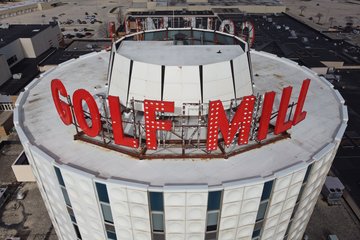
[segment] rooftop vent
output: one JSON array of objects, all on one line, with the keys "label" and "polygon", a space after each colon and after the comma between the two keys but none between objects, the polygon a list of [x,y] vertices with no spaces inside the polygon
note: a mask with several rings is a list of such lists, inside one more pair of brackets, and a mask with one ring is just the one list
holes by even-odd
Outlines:
[{"label": "rooftop vent", "polygon": [[10,25],[7,23],[3,23],[5,24],[0,24],[0,29],[9,29]]}]

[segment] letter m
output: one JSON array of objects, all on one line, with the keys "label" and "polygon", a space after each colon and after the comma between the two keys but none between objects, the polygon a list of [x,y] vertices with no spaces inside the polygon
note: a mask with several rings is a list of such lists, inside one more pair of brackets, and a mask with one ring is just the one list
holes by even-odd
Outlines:
[{"label": "letter m", "polygon": [[238,132],[238,143],[239,145],[248,143],[248,140],[252,121],[252,117],[255,100],[255,96],[245,96],[242,100],[235,113],[230,124],[227,118],[225,111],[221,101],[220,100],[214,101],[210,101],[208,115],[207,140],[207,150],[212,151],[216,150],[218,146],[218,140],[219,128],[224,140],[226,146],[229,146],[235,137]]}]

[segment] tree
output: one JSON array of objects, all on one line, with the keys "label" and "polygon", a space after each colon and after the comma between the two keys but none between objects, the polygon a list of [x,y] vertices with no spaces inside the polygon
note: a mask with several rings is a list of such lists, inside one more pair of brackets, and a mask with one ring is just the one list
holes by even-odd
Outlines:
[{"label": "tree", "polygon": [[300,11],[300,16],[304,16],[303,13],[303,12],[307,7],[302,5],[302,6],[299,7]]},{"label": "tree", "polygon": [[330,17],[329,20],[330,26],[331,28],[335,19],[334,17]]},{"label": "tree", "polygon": [[315,17],[319,18],[318,19],[317,25],[318,24],[320,24],[320,21],[323,16],[323,14],[321,13],[317,13]]},{"label": "tree", "polygon": [[122,7],[118,7],[117,20],[119,24],[119,25],[123,25],[125,20],[125,15],[123,11],[123,8]]},{"label": "tree", "polygon": [[109,31],[109,26],[108,28],[109,23],[107,22],[105,22],[101,24],[98,29],[98,37],[101,38],[107,38],[111,37],[108,35],[110,34]]}]

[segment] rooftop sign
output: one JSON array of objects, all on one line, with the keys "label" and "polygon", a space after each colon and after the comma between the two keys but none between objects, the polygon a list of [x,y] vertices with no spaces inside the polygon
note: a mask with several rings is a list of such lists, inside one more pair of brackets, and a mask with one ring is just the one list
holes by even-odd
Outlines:
[{"label": "rooftop sign", "polygon": [[[154,151],[164,148],[168,145],[177,145],[182,146],[182,154],[176,155],[186,157],[185,150],[192,146],[203,151],[207,156],[220,150],[224,153],[229,153],[223,148],[229,148],[235,145],[241,146],[249,144],[249,140],[260,143],[266,139],[269,134],[276,136],[285,132],[305,119],[307,113],[303,109],[310,82],[309,78],[304,80],[296,103],[290,103],[292,91],[292,86],[284,88],[282,92],[279,109],[273,110],[274,101],[276,93],[272,91],[266,93],[262,96],[246,96],[240,99],[238,104],[229,110],[225,110],[220,100],[209,101],[207,114],[202,114],[199,103],[199,118],[196,124],[186,124],[185,120],[186,116],[170,116],[174,111],[174,102],[168,101],[151,100],[147,99],[142,102],[143,106],[142,120],[137,122],[134,108],[129,110],[133,116],[131,121],[123,121],[124,109],[120,103],[119,96],[108,96],[104,101],[104,106],[99,107],[93,96],[87,91],[83,89],[76,90],[71,99],[60,79],[54,79],[51,83],[52,96],[58,114],[65,125],[75,124],[79,136],[84,134],[88,142],[97,142],[90,139],[99,139],[102,146],[110,144],[132,149],[139,149],[142,154],[149,150]],[[133,134],[124,131],[125,124],[131,124],[133,128]],[[190,136],[184,134],[184,128],[195,129]],[[276,116],[276,123],[273,128],[270,124],[270,120]],[[170,132],[173,137],[163,136]],[[206,133],[200,131],[204,128],[206,129]],[[193,139],[197,134],[197,141]],[[206,157],[200,154],[195,156]],[[103,109],[103,115],[99,109]],[[66,98],[67,102],[61,99]],[[206,136],[202,140],[201,136]],[[178,124],[180,119],[182,123]],[[132,152],[127,150],[125,152]]]}]

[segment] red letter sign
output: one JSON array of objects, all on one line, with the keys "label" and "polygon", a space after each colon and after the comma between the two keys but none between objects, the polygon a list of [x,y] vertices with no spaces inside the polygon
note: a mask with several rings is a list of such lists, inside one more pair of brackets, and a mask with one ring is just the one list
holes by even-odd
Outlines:
[{"label": "red letter sign", "polygon": [[235,114],[230,124],[227,118],[221,101],[219,100],[215,101],[211,101],[209,107],[208,119],[207,138],[207,150],[212,151],[217,149],[219,128],[223,136],[226,145],[229,146],[237,133],[239,128],[240,128],[238,139],[238,143],[239,145],[248,143],[249,134],[250,130],[255,99],[253,95],[244,97]]},{"label": "red letter sign", "polygon": [[283,89],[278,114],[274,132],[274,134],[278,135],[279,134],[291,128],[292,126],[292,121],[290,120],[286,122],[285,121],[286,116],[290,100],[292,89],[292,87],[287,87]]},{"label": "red letter sign", "polygon": [[171,130],[172,126],[172,122],[171,120],[161,121],[156,121],[156,116],[155,111],[162,112],[174,112],[174,102],[144,100],[144,109],[146,136],[146,144],[148,149],[152,149],[153,150],[157,149],[156,132],[158,130],[163,130],[167,131]]},{"label": "red letter sign", "polygon": [[302,111],[307,93],[309,87],[310,81],[310,79],[307,79],[303,81],[296,108],[292,124],[295,125],[305,119],[307,113],[306,111]]},{"label": "red letter sign", "polygon": [[262,112],[260,120],[258,134],[257,139],[260,141],[266,138],[267,135],[272,111],[274,99],[276,94],[272,91],[273,92],[267,92],[265,95],[264,101],[262,109]]},{"label": "red letter sign", "polygon": [[121,110],[120,112],[121,107],[119,97],[111,96],[109,96],[108,99],[112,123],[113,135],[115,144],[131,147],[136,148],[138,147],[138,142],[136,139],[129,137],[124,137],[123,131]]},{"label": "red letter sign", "polygon": [[60,80],[58,79],[53,79],[51,82],[51,88],[53,100],[55,104],[56,109],[61,119],[64,123],[65,125],[69,125],[72,123],[72,119],[70,107],[68,104],[61,100],[59,94],[63,96],[64,97],[68,97],[67,92],[64,86]]},{"label": "red letter sign", "polygon": [[[73,97],[73,102],[76,119],[79,125],[79,126],[85,133],[86,134],[91,137],[95,137],[99,134],[101,127],[101,123],[100,114],[96,103],[94,99],[91,94],[87,91],[83,89],[79,89],[74,92]],[[82,103],[83,99],[86,102],[89,108],[92,124],[92,126],[88,126],[87,122],[85,118]]]}]

